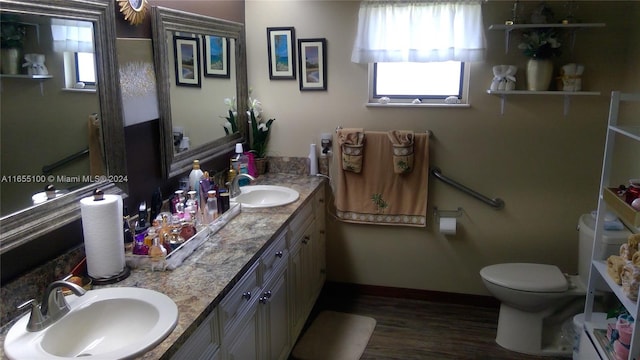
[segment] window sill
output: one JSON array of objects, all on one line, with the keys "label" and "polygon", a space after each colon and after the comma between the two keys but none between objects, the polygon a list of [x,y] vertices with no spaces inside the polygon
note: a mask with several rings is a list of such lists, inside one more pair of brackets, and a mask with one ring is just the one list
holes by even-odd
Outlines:
[{"label": "window sill", "polygon": [[86,88],[82,89],[70,88],[63,88],[60,90],[68,92],[87,93],[95,93],[97,92],[95,88]]},{"label": "window sill", "polygon": [[375,102],[370,102],[365,104],[366,107],[389,108],[389,107],[394,108],[471,108],[470,104],[457,104],[435,103],[422,103],[418,104],[408,103],[392,103],[382,104]]}]

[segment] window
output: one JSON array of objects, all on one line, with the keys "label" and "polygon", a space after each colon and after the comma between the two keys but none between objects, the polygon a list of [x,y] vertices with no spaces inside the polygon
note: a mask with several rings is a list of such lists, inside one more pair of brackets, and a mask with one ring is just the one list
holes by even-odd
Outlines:
[{"label": "window", "polygon": [[75,55],[76,82],[82,82],[86,85],[95,85],[96,81],[96,76],[94,60],[94,54],[85,52],[76,52]]},{"label": "window", "polygon": [[410,103],[417,99],[422,103],[432,103],[443,104],[446,98],[453,96],[461,103],[467,103],[468,76],[469,71],[464,62],[452,61],[444,62],[408,62],[376,63],[370,64],[370,102],[378,102],[383,97],[389,98],[391,103]]}]

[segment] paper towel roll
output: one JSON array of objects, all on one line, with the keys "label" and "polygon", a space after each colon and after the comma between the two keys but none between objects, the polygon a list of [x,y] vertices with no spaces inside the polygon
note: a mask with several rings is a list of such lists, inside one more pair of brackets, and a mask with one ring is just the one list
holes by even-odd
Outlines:
[{"label": "paper towel roll", "polygon": [[440,217],[439,222],[439,229],[441,234],[448,235],[455,235],[456,233],[457,222],[455,217]]},{"label": "paper towel roll", "polygon": [[121,196],[106,194],[102,200],[95,201],[93,197],[87,197],[80,200],[80,204],[88,275],[95,279],[102,279],[114,277],[122,272],[125,266],[124,243],[122,225],[123,202]]},{"label": "paper towel roll", "polygon": [[309,158],[309,163],[310,175],[314,176],[317,175],[318,171],[318,161],[316,153],[316,144],[310,144],[310,150],[308,158]]}]

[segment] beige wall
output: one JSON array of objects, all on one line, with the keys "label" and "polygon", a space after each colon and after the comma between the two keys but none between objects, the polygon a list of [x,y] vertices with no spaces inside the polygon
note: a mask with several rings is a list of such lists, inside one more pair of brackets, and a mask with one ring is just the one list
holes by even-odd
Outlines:
[{"label": "beige wall", "polygon": [[[274,156],[306,156],[310,142],[319,142],[320,132],[332,132],[338,125],[376,130],[396,129],[431,130],[435,133],[431,146],[431,164],[440,167],[445,174],[486,195],[505,199],[506,209],[497,211],[431,178],[429,185],[429,216],[435,206],[441,209],[465,208],[457,236],[446,238],[435,230],[430,215],[428,229],[349,225],[328,217],[328,280],[374,285],[487,295],[478,273],[484,265],[502,262],[524,261],[556,264],[565,272],[577,272],[577,223],[579,215],[595,210],[610,90],[640,91],[637,67],[640,57],[637,47],[640,37],[636,20],[640,17],[640,2],[579,2],[578,16],[585,22],[605,22],[605,28],[578,30],[574,52],[567,47],[556,65],[577,61],[585,64],[584,90],[601,92],[600,96],[572,98],[568,115],[563,117],[563,98],[559,96],[517,96],[507,98],[504,116],[500,114],[500,98],[485,94],[492,77],[491,66],[498,64],[516,64],[519,68],[517,88],[523,88],[525,59],[516,48],[517,38],[513,38],[509,53],[505,55],[504,33],[487,30],[488,49],[486,62],[471,64],[470,109],[427,109],[367,108],[367,67],[349,61],[356,28],[358,1],[247,1],[245,5],[249,86],[253,88],[253,95],[262,101],[266,116],[275,117],[269,153]],[[298,81],[270,81],[268,75],[266,27],[294,26],[297,38],[327,38],[328,67],[328,92],[299,92]],[[488,2],[483,5],[485,26],[502,22],[509,17],[511,2]],[[563,2],[554,5],[560,16]],[[631,175],[623,173],[618,181],[625,181]],[[636,168],[633,172],[640,177],[640,169]]]}]

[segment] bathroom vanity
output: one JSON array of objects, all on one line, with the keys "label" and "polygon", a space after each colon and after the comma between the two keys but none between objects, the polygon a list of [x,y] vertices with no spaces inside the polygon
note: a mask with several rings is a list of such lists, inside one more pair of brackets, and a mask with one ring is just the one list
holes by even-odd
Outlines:
[{"label": "bathroom vanity", "polygon": [[[255,183],[287,186],[299,192],[300,198],[289,205],[267,208],[245,209],[205,242],[174,271],[152,272],[147,269],[134,269],[128,278],[118,283],[99,287],[139,287],[158,291],[168,296],[177,304],[179,312],[178,323],[173,332],[152,350],[138,358],[143,359],[226,359],[231,358],[286,359],[296,341],[325,281],[325,190],[326,182],[323,178],[286,174],[267,174],[260,177]],[[0,338],[4,342],[4,331]]]}]

